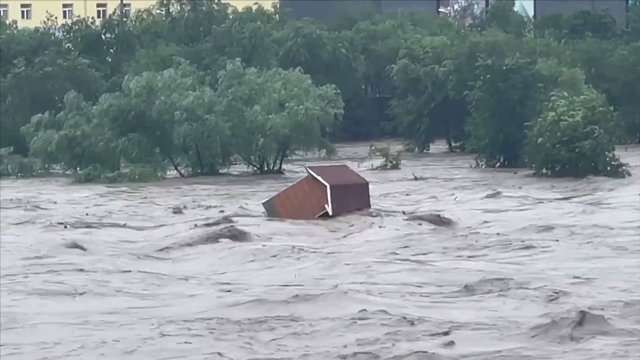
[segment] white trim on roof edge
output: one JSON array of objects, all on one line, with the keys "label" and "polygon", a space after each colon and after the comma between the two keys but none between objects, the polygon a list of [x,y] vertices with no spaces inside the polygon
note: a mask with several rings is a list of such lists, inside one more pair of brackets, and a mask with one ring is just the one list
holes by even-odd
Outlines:
[{"label": "white trim on roof edge", "polygon": [[327,203],[325,206],[329,216],[333,216],[332,206],[331,201],[331,192],[329,184],[315,173],[308,168],[310,167],[305,166],[305,168],[310,175],[311,175],[327,187]]}]

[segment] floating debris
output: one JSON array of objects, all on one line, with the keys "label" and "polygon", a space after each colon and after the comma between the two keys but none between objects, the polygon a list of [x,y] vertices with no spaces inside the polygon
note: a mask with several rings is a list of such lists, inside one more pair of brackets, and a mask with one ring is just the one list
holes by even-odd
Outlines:
[{"label": "floating debris", "polygon": [[575,342],[579,343],[596,336],[611,336],[617,333],[623,335],[633,335],[622,330],[615,329],[607,320],[603,315],[595,314],[585,310],[581,310],[570,316],[558,318],[544,324],[536,326],[531,329],[533,338],[540,337],[559,342]]},{"label": "floating debris", "polygon": [[371,208],[369,186],[369,182],[346,165],[328,165],[324,166],[311,166],[305,167],[308,175],[272,197],[262,202],[268,217],[299,220],[311,220],[322,217],[334,217],[357,211]]},{"label": "floating debris", "polygon": [[424,214],[412,214],[407,216],[404,220],[409,221],[427,222],[433,225],[443,227],[452,227],[456,223],[451,219],[442,215],[434,213],[426,213]]},{"label": "floating debris", "polygon": [[491,198],[497,198],[501,196],[502,194],[502,192],[500,191],[495,191],[490,193],[489,193],[484,196],[484,198],[490,199]]},{"label": "floating debris", "polygon": [[171,209],[172,213],[172,214],[176,215],[180,215],[184,214],[182,207],[176,206]]},{"label": "floating debris", "polygon": [[214,227],[222,225],[235,224],[236,222],[230,215],[226,215],[219,218],[215,220],[205,223],[199,226],[206,227]]},{"label": "floating debris", "polygon": [[248,242],[253,240],[253,235],[246,231],[238,228],[233,225],[231,225],[212,231],[210,231],[200,235],[196,239],[178,243],[164,247],[158,250],[159,252],[174,250],[182,248],[219,243],[221,239],[227,239],[236,242]]},{"label": "floating debris", "polygon": [[450,348],[456,345],[455,341],[451,340],[449,340],[440,345],[443,348]]},{"label": "floating debris", "polygon": [[79,250],[85,252],[87,251],[86,247],[74,241],[70,242],[68,242],[62,245],[66,248],[68,249],[72,249]]}]

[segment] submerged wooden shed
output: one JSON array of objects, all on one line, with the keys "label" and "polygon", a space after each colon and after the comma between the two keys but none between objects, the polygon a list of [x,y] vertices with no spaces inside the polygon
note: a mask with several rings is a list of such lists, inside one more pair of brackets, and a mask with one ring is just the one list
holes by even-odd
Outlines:
[{"label": "submerged wooden shed", "polygon": [[309,220],[321,217],[333,217],[360,210],[368,209],[371,207],[368,181],[346,165],[326,165],[322,166],[311,166],[305,167],[308,175],[272,197],[262,202],[264,208],[268,216],[286,219]]}]

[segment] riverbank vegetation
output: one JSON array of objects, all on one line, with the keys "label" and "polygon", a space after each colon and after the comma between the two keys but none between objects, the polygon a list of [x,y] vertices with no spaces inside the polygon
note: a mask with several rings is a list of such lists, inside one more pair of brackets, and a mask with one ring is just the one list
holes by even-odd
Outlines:
[{"label": "riverbank vegetation", "polygon": [[156,6],[128,16],[118,11],[99,23],[84,18],[60,25],[53,17],[36,29],[19,29],[15,25],[0,22],[0,148],[0,167],[3,176],[28,177],[58,169],[73,173],[77,181],[149,181],[163,178],[169,169],[182,176],[217,175],[238,161],[260,174],[281,172],[284,160],[297,151],[320,151],[327,156],[333,155],[332,141],[403,137],[413,151],[426,152],[435,139],[445,139],[450,150],[476,153],[482,167],[531,167],[537,174],[553,176],[629,175],[613,150],[616,143],[640,142],[640,17],[637,5],[631,6],[628,29],[617,24],[609,14],[583,11],[567,17],[556,15],[532,21],[513,11],[513,0],[496,1],[485,14],[466,7],[449,16],[434,17],[417,13],[397,13],[342,20],[329,24],[297,19],[278,9],[251,8],[237,9],[213,0],[161,0]]}]

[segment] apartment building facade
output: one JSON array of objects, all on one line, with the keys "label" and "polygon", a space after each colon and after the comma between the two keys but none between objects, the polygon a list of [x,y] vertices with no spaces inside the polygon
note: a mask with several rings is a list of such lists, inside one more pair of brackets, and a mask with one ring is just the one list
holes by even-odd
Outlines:
[{"label": "apartment building facade", "polygon": [[[40,25],[46,18],[49,13],[58,18],[58,22],[68,21],[78,17],[92,17],[98,20],[105,18],[119,8],[121,0],[0,0],[0,17],[9,21],[16,21],[18,26],[33,27]],[[131,14],[136,10],[146,8],[155,4],[157,0],[122,0],[123,12]],[[270,7],[274,0],[227,0],[233,5],[240,8],[258,3],[266,7]]]}]

